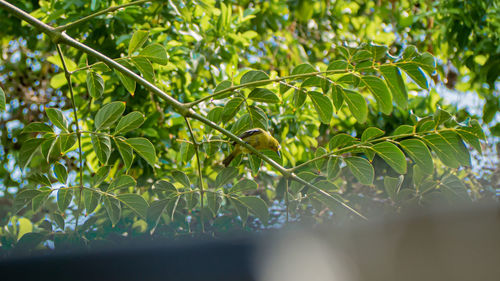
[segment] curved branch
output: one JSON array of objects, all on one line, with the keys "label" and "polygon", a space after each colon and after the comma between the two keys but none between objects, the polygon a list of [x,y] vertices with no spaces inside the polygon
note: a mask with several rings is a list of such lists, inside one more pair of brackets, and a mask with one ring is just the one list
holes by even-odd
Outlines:
[{"label": "curved branch", "polygon": [[336,74],[348,72],[350,71],[346,69],[340,70],[334,70],[314,72],[285,76],[271,79],[255,81],[250,82],[233,86],[216,92],[210,95],[201,98],[192,102],[185,103],[186,106],[190,108],[204,101],[208,100],[226,93],[234,91],[241,88],[252,87],[256,86],[269,84],[275,82],[279,82],[291,79],[306,78],[320,75],[331,74]]},{"label": "curved branch", "polygon": [[121,8],[124,8],[129,6],[142,4],[148,2],[153,2],[149,0],[139,0],[141,1],[136,1],[116,6],[113,6],[95,13],[82,18],[68,24],[60,26],[54,29],[57,31],[63,31],[73,27],[91,19],[98,16],[111,12],[113,12]]}]

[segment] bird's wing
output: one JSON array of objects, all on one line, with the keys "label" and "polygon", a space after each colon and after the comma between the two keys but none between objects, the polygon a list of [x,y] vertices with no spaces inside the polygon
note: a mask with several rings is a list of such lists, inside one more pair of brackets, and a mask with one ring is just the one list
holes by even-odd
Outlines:
[{"label": "bird's wing", "polygon": [[[256,134],[262,133],[262,129],[255,128],[257,129],[251,129],[244,132],[240,135],[239,134],[239,138],[244,139]],[[233,145],[237,143],[235,142],[233,142]]]}]

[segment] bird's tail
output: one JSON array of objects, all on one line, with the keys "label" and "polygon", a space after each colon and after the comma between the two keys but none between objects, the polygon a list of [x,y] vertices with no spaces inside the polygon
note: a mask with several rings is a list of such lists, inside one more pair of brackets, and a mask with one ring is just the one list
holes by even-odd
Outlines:
[{"label": "bird's tail", "polygon": [[226,157],[223,161],[224,166],[227,167],[228,167],[228,166],[231,162],[237,155],[238,154],[236,149]]}]

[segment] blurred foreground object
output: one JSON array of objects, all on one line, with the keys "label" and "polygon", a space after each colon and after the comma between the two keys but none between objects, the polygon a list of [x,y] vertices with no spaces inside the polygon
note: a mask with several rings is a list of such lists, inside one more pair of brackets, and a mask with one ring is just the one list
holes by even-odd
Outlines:
[{"label": "blurred foreground object", "polygon": [[435,210],[392,219],[380,219],[361,224],[333,228],[284,230],[269,234],[261,234],[230,239],[170,241],[166,243],[138,241],[107,248],[14,258],[0,262],[0,271],[3,280],[176,280],[256,280],[260,281],[297,280],[369,281],[464,280],[500,280],[500,210],[498,206],[484,206],[466,207],[456,210]]}]

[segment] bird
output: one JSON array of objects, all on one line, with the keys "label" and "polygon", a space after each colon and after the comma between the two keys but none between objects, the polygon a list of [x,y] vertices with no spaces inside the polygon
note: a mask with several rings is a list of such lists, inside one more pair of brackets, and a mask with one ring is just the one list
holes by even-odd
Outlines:
[{"label": "bird", "polygon": [[[263,129],[259,128],[253,128],[242,133],[239,137],[241,139],[253,147],[258,150],[267,149],[273,150],[279,154],[280,145],[278,141],[268,132]],[[234,149],[223,161],[224,166],[227,167],[235,157],[242,153],[251,153],[248,149],[233,141]]]}]

